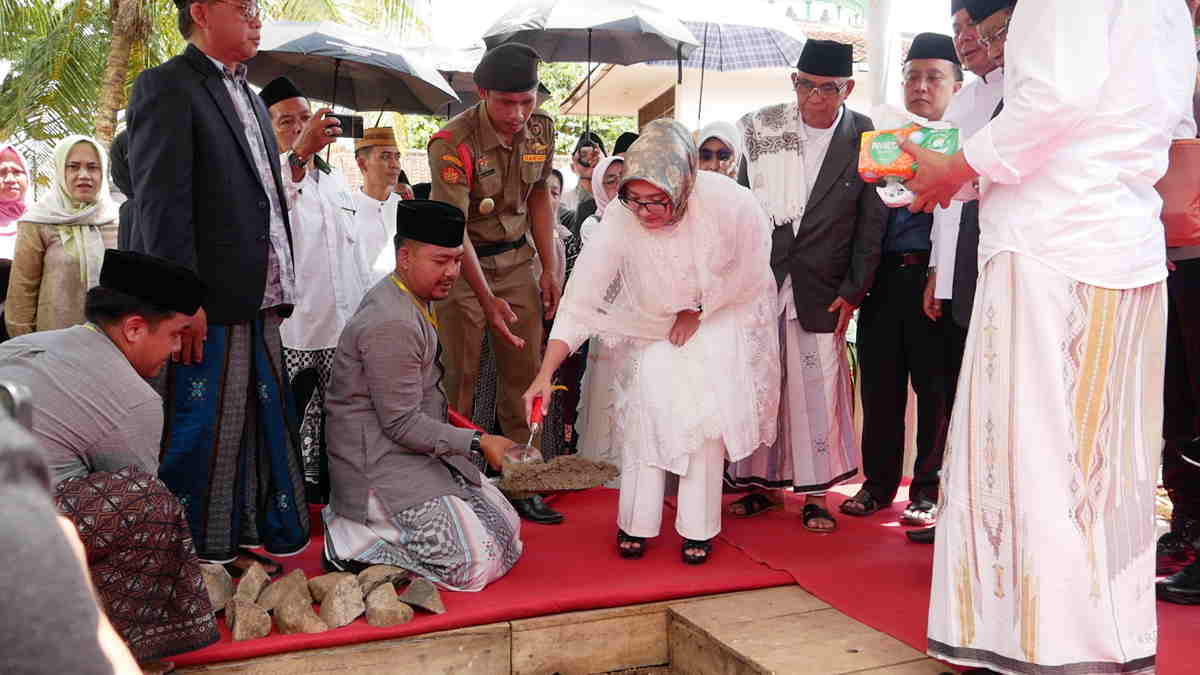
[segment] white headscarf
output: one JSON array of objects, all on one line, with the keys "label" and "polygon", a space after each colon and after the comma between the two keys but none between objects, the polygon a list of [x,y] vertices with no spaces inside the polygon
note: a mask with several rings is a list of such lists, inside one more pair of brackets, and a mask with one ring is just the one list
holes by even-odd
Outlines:
[{"label": "white headscarf", "polygon": [[603,217],[606,207],[611,202],[603,186],[604,176],[611,164],[615,162],[620,162],[624,163],[624,157],[613,155],[601,159],[593,170],[592,176],[593,196],[595,201],[596,207],[595,215],[598,220]]},{"label": "white headscarf", "polygon": [[732,151],[733,156],[729,164],[729,169],[726,173],[732,177],[736,176],[740,160],[742,156],[741,137],[734,125],[724,121],[717,121],[709,124],[702,128],[697,135],[698,142],[697,147],[701,146],[710,139],[715,138],[725,144]]},{"label": "white headscarf", "polygon": [[[57,226],[64,249],[80,262],[81,279],[87,288],[98,285],[100,269],[105,247],[99,226],[115,223],[119,216],[118,207],[109,194],[109,170],[107,154],[98,141],[84,135],[71,135],[59,142],[54,151],[55,186],[24,215],[23,221]],[[94,202],[79,202],[71,197],[66,175],[67,158],[74,146],[82,142],[91,143],[97,154],[101,167],[101,176]]]}]

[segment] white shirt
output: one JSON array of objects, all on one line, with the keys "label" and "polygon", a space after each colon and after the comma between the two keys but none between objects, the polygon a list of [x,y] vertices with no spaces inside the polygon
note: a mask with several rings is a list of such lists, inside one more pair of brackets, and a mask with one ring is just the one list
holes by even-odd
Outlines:
[{"label": "white shirt", "polygon": [[[1003,95],[1004,74],[1002,69],[996,69],[986,75],[964,86],[952,100],[943,117],[960,131],[960,142],[967,140],[988,124]],[[952,294],[958,234],[963,204],[955,200],[947,209],[935,208],[932,235],[931,267],[938,268],[935,285],[935,297],[939,299],[950,299]]]},{"label": "white shirt", "polygon": [[397,205],[401,199],[393,192],[383,203],[360,190],[355,195],[355,226],[363,257],[367,263],[368,277],[365,288],[369,289],[396,269],[394,238],[396,231]]},{"label": "white shirt", "polygon": [[1060,0],[1017,4],[1006,45],[1005,111],[965,143],[965,158],[981,176],[980,265],[999,252],[1010,251],[1031,257],[1076,281],[1106,288],[1137,288],[1166,278],[1164,227],[1159,219],[1162,203],[1153,186],[1166,172],[1171,138],[1196,136],[1191,103],[1197,68],[1191,18],[1184,3],[1174,0]]},{"label": "white shirt", "polygon": [[291,222],[296,275],[296,300],[293,315],[282,322],[280,330],[283,346],[288,349],[309,351],[334,348],[347,321],[353,314],[366,291],[366,265],[356,240],[353,198],[343,176],[336,168],[328,175],[315,170],[308,171],[302,181],[294,184],[290,179],[290,170],[284,154],[283,166]]},{"label": "white shirt", "polygon": [[[802,116],[798,125],[800,151],[807,191],[802,202],[806,206],[814,188],[833,136],[839,126],[845,112],[845,106],[842,106],[833,124],[827,129],[814,128],[804,123]],[[798,320],[792,281],[789,273],[785,278],[779,289],[778,301],[780,310],[790,320]],[[792,221],[793,234],[797,233],[803,218],[797,218]]]}]

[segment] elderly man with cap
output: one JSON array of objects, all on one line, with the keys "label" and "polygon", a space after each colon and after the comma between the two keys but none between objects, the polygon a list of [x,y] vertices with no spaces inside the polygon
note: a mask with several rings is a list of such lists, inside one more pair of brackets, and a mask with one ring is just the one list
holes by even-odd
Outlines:
[{"label": "elderly man with cap", "polygon": [[[891,504],[899,490],[903,469],[907,393],[910,379],[917,396],[917,447],[909,504],[900,519],[906,525],[930,525],[937,519],[938,477],[944,451],[949,411],[945,327],[924,314],[922,304],[930,255],[933,215],[890,208],[882,243],[882,258],[871,289],[860,310],[857,329],[863,410],[862,452],[866,480],[859,494],[842,505],[842,511],[850,515],[867,515]],[[939,121],[962,83],[963,73],[951,37],[932,33],[917,34],[906,57],[902,74],[906,110],[917,119]]]},{"label": "elderly man with cap", "polygon": [[368,268],[367,290],[395,270],[393,239],[396,233],[396,207],[403,197],[395,191],[396,180],[401,173],[399,148],[392,127],[366,128],[363,138],[355,141],[355,158],[362,176],[362,187],[355,194],[355,228],[360,250]]},{"label": "elderly man with cap", "polygon": [[0,382],[25,386],[32,394],[32,432],[44,450],[59,511],[75,523],[85,547],[92,580],[107,615],[141,663],[204,647],[219,638],[182,505],[157,477],[163,425],[163,401],[146,380],[160,373],[204,299],[205,286],[192,271],[160,258],[109,249],[105,254],[97,286],[88,290],[84,308],[87,323],[64,329],[31,334],[0,344]]},{"label": "elderly man with cap", "polygon": [[324,394],[328,384],[333,355],[340,333],[367,288],[368,274],[356,242],[353,197],[340,171],[331,167],[316,154],[306,163],[294,162],[293,148],[302,145],[301,137],[323,131],[322,118],[330,109],[324,108],[313,113],[305,96],[289,78],[279,77],[267,84],[260,93],[271,117],[271,126],[281,153],[281,167],[292,179],[284,181],[292,228],[296,278],[295,309],[280,327],[284,363],[300,417],[300,447],[308,497],[311,503],[325,503],[328,496],[328,473],[324,436]]},{"label": "elderly man with cap", "polygon": [[171,362],[160,382],[166,409],[160,476],[184,504],[201,560],[224,563],[234,576],[258,562],[275,574],[283,567],[249,549],[260,546],[273,555],[291,555],[309,544],[309,523],[294,407],[281,352],[280,324],[291,312],[297,299],[292,234],[284,182],[300,180],[307,162],[338,135],[337,119],[314,115],[314,133],[304,133],[292,148],[292,174],[281,171],[278,147],[265,104],[247,85],[245,64],[257,51],[262,23],[258,3],[176,0],[179,31],[189,44],[182,54],[140,74],[134,84],[127,115],[139,251],[166,258],[194,270],[207,285],[206,297],[185,335],[178,359]]},{"label": "elderly man with cap", "polygon": [[905,144],[918,163],[913,211],[929,211],[978,179],[980,196],[979,277],[949,438],[935,548],[928,642],[930,655],[956,663],[1012,673],[1073,672],[1153,673],[1156,659],[1155,510],[1162,421],[1167,267],[1160,198],[1154,187],[1167,169],[1172,138],[1195,138],[1192,99],[1197,69],[1192,19],[1183,0],[1132,3],[1115,0],[1060,0],[1051,3],[972,0],[967,3],[985,44],[1004,39],[1005,94],[1003,110],[951,157]]},{"label": "elderly man with cap", "polygon": [[[554,317],[561,290],[554,239],[555,218],[547,184],[552,168],[555,139],[553,119],[536,109],[539,54],[527,45],[509,43],[487,51],[474,73],[481,101],[453,119],[431,138],[427,153],[433,182],[432,198],[459,207],[465,215],[467,232],[462,278],[441,305],[447,393],[451,406],[470,418],[480,368],[484,331],[489,329],[498,369],[498,417],[501,430],[511,437],[525,439],[530,435],[521,396],[538,372],[543,332],[542,319]],[[563,518],[535,496],[513,501],[523,516],[542,522],[557,522]],[[536,281],[530,261],[535,254],[541,258],[543,273]],[[528,245],[530,233],[537,252]]]},{"label": "elderly man with cap", "polygon": [[[858,473],[860,455],[852,420],[853,401],[845,336],[850,317],[870,289],[878,263],[887,211],[873,187],[862,182],[856,170],[862,132],[874,129],[870,119],[847,108],[844,103],[853,90],[851,45],[824,40],[807,41],[792,79],[797,101],[770,106],[744,116],[739,122],[746,157],[742,173],[773,223],[771,265],[777,280],[781,312],[778,321],[784,377],[777,442],[730,466],[725,479],[734,486],[788,487],[807,496],[801,523],[811,532],[833,532],[837,523],[825,507],[825,491]],[[734,516],[754,516],[775,506],[765,493],[755,491],[730,505]]]},{"label": "elderly man with cap", "polygon": [[327,568],[352,571],[376,563],[394,564],[451,589],[476,591],[505,574],[520,557],[519,518],[499,490],[483,477],[469,457],[480,452],[494,469],[500,466],[504,450],[514,443],[504,438],[449,425],[447,399],[443,391],[439,317],[433,304],[450,295],[464,260],[464,212],[456,206],[437,201],[407,200],[397,206],[394,271],[371,288],[340,338],[327,402],[333,499],[324,512],[326,531],[324,558]]}]

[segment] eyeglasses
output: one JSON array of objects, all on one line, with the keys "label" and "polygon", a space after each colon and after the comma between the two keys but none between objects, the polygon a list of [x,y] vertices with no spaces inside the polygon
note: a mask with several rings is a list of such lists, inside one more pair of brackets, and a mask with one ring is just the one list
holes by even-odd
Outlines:
[{"label": "eyeglasses", "polygon": [[248,2],[239,2],[231,0],[214,0],[213,4],[227,4],[240,10],[241,17],[248,22],[262,18],[262,12],[256,0],[251,0]]},{"label": "eyeglasses", "polygon": [[712,161],[715,159],[722,162],[728,161],[733,158],[733,153],[728,150],[721,150],[715,151],[703,148],[699,150],[699,157],[700,161]]},{"label": "eyeglasses", "polygon": [[1009,26],[1011,19],[1011,14],[998,29],[989,35],[980,30],[978,40],[985,48],[989,48],[994,44],[998,44],[1006,39]]},{"label": "eyeglasses", "polygon": [[622,194],[617,197],[627,209],[636,214],[643,209],[651,216],[661,216],[666,214],[671,207],[671,201],[641,201],[633,199],[626,194]]},{"label": "eyeglasses", "polygon": [[802,99],[806,99],[815,93],[819,93],[821,98],[837,96],[843,91],[847,83],[826,83],[819,85],[805,79],[800,79],[795,82],[795,88]]}]

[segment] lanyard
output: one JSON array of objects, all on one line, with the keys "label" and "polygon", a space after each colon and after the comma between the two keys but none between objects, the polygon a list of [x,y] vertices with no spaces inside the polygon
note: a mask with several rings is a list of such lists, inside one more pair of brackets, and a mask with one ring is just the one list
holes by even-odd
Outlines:
[{"label": "lanyard", "polygon": [[398,277],[394,272],[390,276],[397,287],[407,294],[430,324],[434,327],[435,331],[438,331],[438,323],[436,318],[432,311],[419,301]]}]

